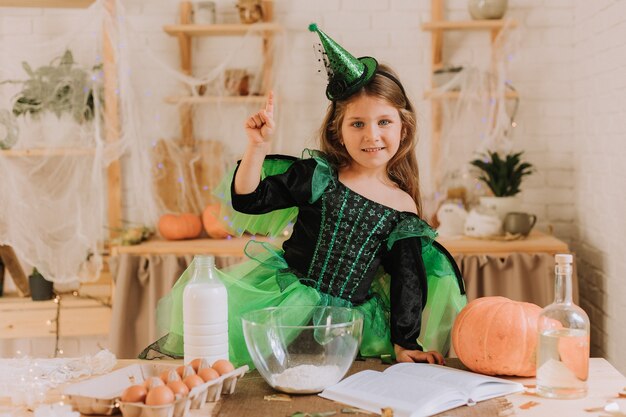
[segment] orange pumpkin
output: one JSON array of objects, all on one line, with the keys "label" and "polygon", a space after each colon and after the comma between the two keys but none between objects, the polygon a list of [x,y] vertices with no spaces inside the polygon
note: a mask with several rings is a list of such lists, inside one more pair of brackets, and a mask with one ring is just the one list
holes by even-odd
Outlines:
[{"label": "orange pumpkin", "polygon": [[202,219],[205,230],[210,238],[222,239],[226,238],[231,234],[223,224],[219,221],[220,205],[218,204],[211,204],[207,205],[203,212]]},{"label": "orange pumpkin", "polygon": [[162,215],[159,220],[158,225],[159,232],[164,239],[171,240],[191,239],[199,237],[202,231],[202,223],[199,216],[189,213],[179,214],[181,215],[168,214]]},{"label": "orange pumpkin", "polygon": [[538,317],[542,310],[539,306],[531,303],[513,301],[504,297],[484,297],[473,300],[461,311],[457,317],[452,330],[452,342],[455,352],[464,365],[474,372],[490,375],[506,375],[530,377],[535,375],[537,339],[537,325]]}]

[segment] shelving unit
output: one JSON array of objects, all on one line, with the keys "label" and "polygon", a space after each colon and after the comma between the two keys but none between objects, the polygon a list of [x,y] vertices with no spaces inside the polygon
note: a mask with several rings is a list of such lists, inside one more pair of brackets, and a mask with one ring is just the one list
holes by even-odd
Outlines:
[{"label": "shelving unit", "polygon": [[273,1],[263,1],[263,22],[251,24],[219,24],[205,25],[195,24],[191,22],[192,5],[190,1],[181,1],[179,8],[179,18],[180,24],[163,26],[163,30],[169,35],[177,37],[179,41],[181,70],[188,75],[192,75],[192,37],[221,36],[241,36],[249,33],[263,37],[263,58],[261,92],[261,96],[202,96],[176,97],[165,97],[166,103],[180,105],[181,137],[181,145],[185,147],[193,147],[195,143],[193,128],[192,109],[190,105],[222,102],[229,103],[243,104],[261,102],[265,101],[263,95],[268,91],[271,83],[272,75],[273,52],[272,48],[274,35],[284,29],[278,24],[273,22]]},{"label": "shelving unit", "polygon": [[[441,93],[435,91],[434,71],[444,68],[443,56],[444,42],[444,32],[449,31],[485,31],[490,32],[492,49],[494,43],[503,29],[517,27],[517,22],[510,19],[486,20],[446,21],[444,14],[444,0],[431,0],[431,21],[422,24],[422,30],[431,32],[431,57],[430,61],[431,73],[431,89],[425,92],[425,98],[431,100],[431,135],[433,170],[440,169],[437,165],[440,160],[440,154],[442,127],[442,100],[454,100],[460,98],[460,92],[452,91]],[[507,91],[505,97],[513,99],[518,98],[518,93],[514,91]]]},{"label": "shelving unit", "polygon": [[[221,156],[225,151],[223,144],[218,140],[196,141],[193,124],[195,107],[203,105],[223,105],[225,111],[244,106],[261,107],[265,101],[265,95],[270,88],[273,69],[273,50],[274,36],[283,31],[283,27],[273,21],[273,0],[262,1],[263,13],[263,21],[251,24],[196,24],[192,22],[192,1],[180,1],[178,23],[163,26],[164,33],[177,38],[180,54],[180,69],[187,75],[192,75],[193,53],[192,45],[201,37],[210,37],[212,41],[219,42],[220,38],[250,36],[260,38],[262,58],[260,90],[256,95],[238,96],[198,94],[189,87],[187,93],[163,97],[165,103],[178,106],[178,115],[180,123],[180,135],[173,146],[165,141],[159,141],[155,150],[158,156],[157,162],[162,170],[156,185],[157,191],[167,210],[172,212],[195,211],[202,206],[213,201],[212,191],[223,174],[215,162],[221,160]],[[194,195],[182,195],[180,191],[181,177],[185,183],[193,178],[205,185]],[[181,173],[181,165],[172,164],[173,160],[184,161]]]},{"label": "shelving unit", "polygon": [[[119,104],[116,91],[117,81],[115,53],[110,36],[104,28],[103,41],[103,46],[104,102],[105,101],[103,122],[106,141],[112,142],[118,141],[120,137]],[[107,173],[108,225],[110,232],[110,237],[114,238],[122,226],[122,206],[121,165],[119,160],[114,160],[109,165]],[[51,156],[80,155],[95,155],[95,149],[89,148],[35,148],[31,149],[20,149],[0,150],[0,157],[28,157]],[[85,8],[90,6],[95,0],[8,0],[0,3],[0,7],[41,8]],[[115,0],[105,0],[105,6],[113,15],[115,11]]]},{"label": "shelving unit", "polygon": [[[47,343],[53,348],[54,336],[66,338],[70,337],[83,338],[88,341],[104,339],[109,333],[111,322],[111,309],[109,305],[111,298],[111,281],[107,271],[103,271],[99,282],[83,285],[79,291],[81,298],[67,293],[60,296],[60,305],[53,300],[34,302],[29,298],[25,298],[10,294],[4,294],[0,299],[0,348],[4,342],[16,339],[48,338],[37,342],[40,346]],[[104,28],[103,39],[104,107],[105,140],[111,142],[119,140],[119,105],[116,91],[117,79],[114,47],[109,33]],[[118,230],[122,225],[122,208],[121,167],[119,159],[111,162],[107,170],[108,222],[110,230]],[[37,148],[0,150],[0,158],[33,158],[57,156],[93,157],[96,153],[94,148]],[[95,0],[6,0],[0,3],[0,7],[39,8],[86,8],[93,4]],[[114,14],[115,0],[105,0],[105,7]],[[58,319],[58,332],[54,322]],[[19,292],[24,293],[25,288],[21,288]],[[111,237],[115,237],[115,232],[111,232]]]}]

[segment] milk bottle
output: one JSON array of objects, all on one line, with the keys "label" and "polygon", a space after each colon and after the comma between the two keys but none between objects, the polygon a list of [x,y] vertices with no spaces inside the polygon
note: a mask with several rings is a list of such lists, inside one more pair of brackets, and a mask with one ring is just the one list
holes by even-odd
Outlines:
[{"label": "milk bottle", "polygon": [[213,256],[196,255],[193,262],[194,268],[191,280],[184,289],[183,300],[184,362],[188,363],[195,358],[204,358],[211,364],[220,359],[229,359],[228,348],[228,313],[226,288],[218,278]]}]

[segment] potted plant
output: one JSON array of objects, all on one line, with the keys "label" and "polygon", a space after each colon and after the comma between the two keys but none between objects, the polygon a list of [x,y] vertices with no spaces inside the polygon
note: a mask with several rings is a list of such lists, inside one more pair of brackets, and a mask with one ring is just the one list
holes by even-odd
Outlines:
[{"label": "potted plant", "polygon": [[487,151],[482,158],[473,160],[469,163],[480,170],[479,180],[485,183],[492,192],[493,197],[481,197],[481,205],[487,207],[494,209],[501,219],[509,212],[515,210],[517,203],[515,196],[521,191],[520,188],[523,178],[534,172],[534,168],[532,164],[522,161],[522,152],[508,154],[501,157],[498,152]]},{"label": "potted plant", "polygon": [[42,274],[34,267],[30,276],[29,274],[29,285],[31,293],[31,297],[33,301],[43,301],[52,299],[54,296],[53,282],[50,281],[44,278]]},{"label": "potted plant", "polygon": [[[101,82],[94,78],[95,71],[100,69],[102,65],[96,65],[90,70],[83,68],[76,63],[70,50],[66,50],[63,55],[52,60],[50,64],[34,69],[26,62],[21,63],[28,77],[22,80],[7,80],[0,82],[0,84],[19,84],[22,88],[15,96],[12,109],[13,117],[27,117],[31,119],[20,125],[30,124],[34,120],[45,118],[46,127],[42,133],[53,133],[60,130],[65,133],[77,130],[76,125],[81,125],[94,119],[96,113],[95,104],[96,96],[102,97],[102,94],[96,94],[94,88],[102,89]],[[72,125],[64,129],[49,125],[54,123],[60,121],[66,126],[72,121]]]}]

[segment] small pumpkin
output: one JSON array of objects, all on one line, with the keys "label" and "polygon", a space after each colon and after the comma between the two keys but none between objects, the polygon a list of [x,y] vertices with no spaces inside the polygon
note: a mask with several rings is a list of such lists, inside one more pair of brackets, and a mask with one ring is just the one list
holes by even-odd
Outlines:
[{"label": "small pumpkin", "polygon": [[452,342],[455,352],[462,363],[474,372],[490,375],[505,375],[531,377],[535,375],[537,340],[537,322],[542,309],[537,305],[530,303],[513,301],[505,297],[494,296],[478,298],[470,302],[458,315],[452,329]]},{"label": "small pumpkin", "polygon": [[199,216],[189,213],[184,213],[179,215],[171,214],[166,214],[161,216],[158,223],[159,232],[164,239],[171,240],[191,239],[199,237],[202,231],[202,223]]},{"label": "small pumpkin", "polygon": [[222,239],[226,238],[231,235],[231,234],[219,219],[220,208],[220,204],[211,204],[207,205],[203,212],[202,219],[205,231],[206,231],[209,237],[217,239]]}]

